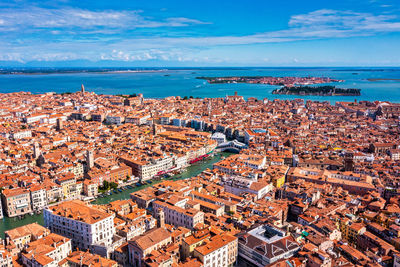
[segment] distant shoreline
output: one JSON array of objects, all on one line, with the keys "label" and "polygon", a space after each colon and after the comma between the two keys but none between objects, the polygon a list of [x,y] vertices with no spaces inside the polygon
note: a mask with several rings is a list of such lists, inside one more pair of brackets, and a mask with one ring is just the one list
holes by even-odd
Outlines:
[{"label": "distant shoreline", "polygon": [[400,81],[400,79],[398,78],[369,78],[366,80],[374,82],[375,81]]},{"label": "distant shoreline", "polygon": [[0,75],[37,75],[60,74],[87,73],[99,74],[116,73],[138,73],[155,72],[189,70],[241,70],[245,71],[250,70],[291,70],[295,69],[302,70],[329,70],[333,72],[383,72],[398,71],[400,68],[391,66],[383,67],[367,67],[363,68],[359,67],[328,67],[324,66],[296,67],[291,66],[283,67],[272,66],[268,67],[252,66],[230,67],[170,67],[166,66],[160,67],[136,67],[134,66],[128,67],[68,67],[12,67],[0,66]]},{"label": "distant shoreline", "polygon": [[66,71],[61,70],[35,71],[2,71],[0,69],[0,75],[42,75],[61,74],[77,74],[81,73],[98,74],[118,74],[139,73],[152,73],[157,72],[155,73],[170,71],[167,69],[161,69],[159,70],[103,70],[105,71],[99,70],[64,70]]}]

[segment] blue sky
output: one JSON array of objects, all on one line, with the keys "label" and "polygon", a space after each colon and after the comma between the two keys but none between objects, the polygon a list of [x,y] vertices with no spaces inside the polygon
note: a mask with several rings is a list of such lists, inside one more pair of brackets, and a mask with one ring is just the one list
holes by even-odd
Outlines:
[{"label": "blue sky", "polygon": [[400,66],[400,0],[340,0],[332,1],[324,0],[282,1],[262,0],[231,1],[151,0],[114,1],[106,0],[54,1],[0,1],[0,66],[224,66]]}]

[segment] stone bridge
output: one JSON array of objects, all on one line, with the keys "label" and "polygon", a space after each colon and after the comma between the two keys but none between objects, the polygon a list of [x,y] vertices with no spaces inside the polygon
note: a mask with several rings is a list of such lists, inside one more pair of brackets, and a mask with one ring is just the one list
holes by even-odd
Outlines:
[{"label": "stone bridge", "polygon": [[230,151],[238,153],[243,149],[247,148],[247,145],[236,140],[231,141],[225,142],[217,146],[217,150],[218,149],[221,151]]}]

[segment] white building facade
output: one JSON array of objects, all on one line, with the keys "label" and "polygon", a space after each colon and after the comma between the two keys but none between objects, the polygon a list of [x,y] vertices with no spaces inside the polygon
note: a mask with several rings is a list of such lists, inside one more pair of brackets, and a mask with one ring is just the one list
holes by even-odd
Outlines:
[{"label": "white building facade", "polygon": [[114,219],[114,215],[106,213],[86,205],[84,202],[74,200],[65,202],[47,209],[44,212],[44,216],[45,226],[49,228],[52,232],[62,235],[71,239],[73,246],[83,250],[91,249],[91,245],[103,245],[106,247],[111,245],[113,236],[115,234]]}]

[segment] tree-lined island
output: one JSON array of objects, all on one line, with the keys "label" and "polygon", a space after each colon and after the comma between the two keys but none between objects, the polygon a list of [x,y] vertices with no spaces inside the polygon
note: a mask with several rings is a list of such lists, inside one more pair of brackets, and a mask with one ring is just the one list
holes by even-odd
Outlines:
[{"label": "tree-lined island", "polygon": [[271,94],[288,95],[307,95],[330,96],[357,96],[361,95],[361,89],[349,88],[337,88],[331,85],[311,86],[308,85],[321,84],[343,82],[343,80],[334,79],[327,77],[313,77],[309,76],[305,77],[295,77],[291,76],[283,77],[261,76],[230,76],[226,77],[195,77],[198,79],[202,79],[206,80],[211,84],[238,83],[263,84],[283,86],[274,90]]},{"label": "tree-lined island", "polygon": [[327,77],[313,77],[309,76],[305,77],[295,77],[291,76],[283,77],[261,76],[231,76],[227,77],[195,77],[198,79],[202,79],[207,80],[210,84],[229,83],[247,83],[258,84],[279,85],[284,86],[307,85],[328,83],[339,82],[343,82],[343,80],[334,79]]},{"label": "tree-lined island", "polygon": [[271,94],[288,95],[308,95],[329,96],[361,96],[361,89],[351,88],[337,88],[334,86],[330,86],[325,86],[285,86],[274,90]]}]

